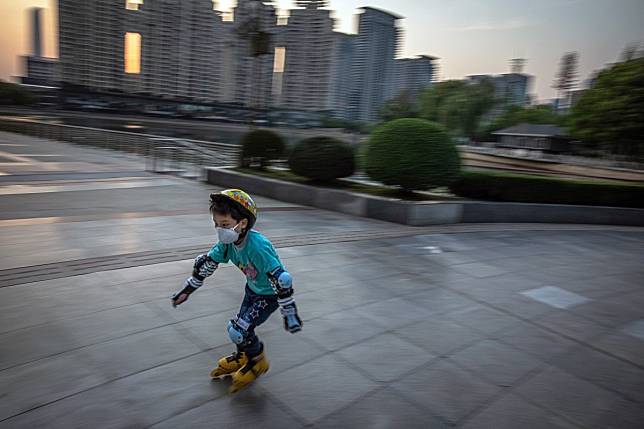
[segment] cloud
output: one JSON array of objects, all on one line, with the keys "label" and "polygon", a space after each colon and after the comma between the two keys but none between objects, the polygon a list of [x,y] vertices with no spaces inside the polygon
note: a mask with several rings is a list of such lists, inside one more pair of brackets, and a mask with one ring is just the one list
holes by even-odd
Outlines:
[{"label": "cloud", "polygon": [[516,19],[498,23],[490,23],[486,22],[460,27],[453,27],[449,29],[450,31],[461,32],[470,32],[493,31],[508,31],[526,28],[530,26],[529,24],[521,20]]}]

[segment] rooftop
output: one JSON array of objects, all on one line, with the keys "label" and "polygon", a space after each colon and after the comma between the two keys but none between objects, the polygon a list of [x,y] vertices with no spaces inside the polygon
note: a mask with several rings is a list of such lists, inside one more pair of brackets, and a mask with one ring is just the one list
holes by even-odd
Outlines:
[{"label": "rooftop", "polygon": [[541,137],[569,137],[568,133],[563,128],[553,124],[531,124],[523,123],[496,131],[491,134],[498,135],[515,135]]},{"label": "rooftop", "polygon": [[373,11],[393,17],[395,19],[404,19],[404,17],[388,11],[381,9],[373,7],[367,6],[363,7],[358,8],[362,10],[369,10]]}]

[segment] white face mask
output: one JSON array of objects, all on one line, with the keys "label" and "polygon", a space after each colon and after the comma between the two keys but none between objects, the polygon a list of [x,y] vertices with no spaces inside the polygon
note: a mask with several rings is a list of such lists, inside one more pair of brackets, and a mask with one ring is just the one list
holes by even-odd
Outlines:
[{"label": "white face mask", "polygon": [[240,224],[236,224],[233,228],[226,228],[216,227],[217,232],[219,241],[225,244],[230,244],[236,242],[239,238],[239,233],[235,229]]}]

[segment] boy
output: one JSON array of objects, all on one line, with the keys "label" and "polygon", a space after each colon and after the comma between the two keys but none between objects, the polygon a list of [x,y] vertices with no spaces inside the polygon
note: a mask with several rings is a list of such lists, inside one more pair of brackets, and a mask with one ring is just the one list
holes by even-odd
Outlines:
[{"label": "boy", "polygon": [[257,208],[251,197],[240,189],[229,189],[210,195],[210,209],[220,241],[207,254],[196,257],[192,275],[185,281],[182,290],[173,295],[172,302],[174,307],[186,301],[190,295],[202,285],[205,278],[213,274],[219,264],[231,261],[246,275],[245,295],[237,316],[228,323],[227,330],[230,338],[237,348],[236,352],[218,360],[218,367],[212,370],[210,374],[213,379],[232,374],[232,384],[229,392],[234,393],[250,383],[270,368],[264,352],[264,346],[255,333],[255,328],[263,323],[279,306],[284,319],[284,328],[291,333],[300,331],[302,326],[293,297],[292,280],[290,274],[286,271],[270,241],[252,228],[256,221]]}]

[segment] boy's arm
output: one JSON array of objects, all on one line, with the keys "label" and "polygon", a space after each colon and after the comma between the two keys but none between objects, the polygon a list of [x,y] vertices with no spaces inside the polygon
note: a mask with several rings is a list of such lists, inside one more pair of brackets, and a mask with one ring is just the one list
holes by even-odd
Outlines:
[{"label": "boy's arm", "polygon": [[302,322],[298,314],[293,295],[292,277],[285,269],[279,259],[275,250],[271,244],[267,242],[253,255],[259,270],[265,273],[277,295],[280,311],[284,319],[284,328],[291,333],[299,332],[302,328]]},{"label": "boy's arm", "polygon": [[269,272],[267,275],[272,284],[275,291],[278,297],[278,303],[280,307],[280,311],[284,319],[284,328],[291,333],[296,333],[302,329],[302,322],[298,314],[297,309],[293,295],[294,291],[292,285],[292,277],[281,265]]},{"label": "boy's arm", "polygon": [[203,280],[213,274],[218,267],[219,263],[227,262],[227,250],[226,245],[222,243],[217,243],[208,253],[197,256],[194,261],[192,276],[184,281],[183,288],[172,296],[172,303],[174,307],[186,301],[191,294],[203,285]]}]

